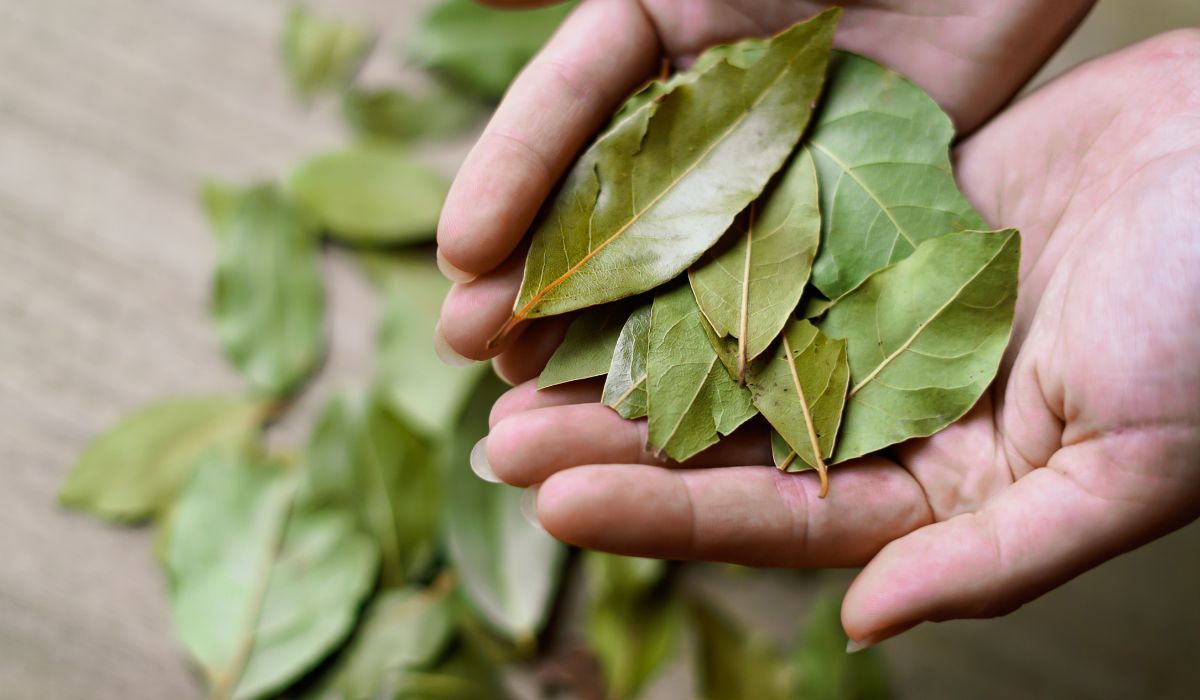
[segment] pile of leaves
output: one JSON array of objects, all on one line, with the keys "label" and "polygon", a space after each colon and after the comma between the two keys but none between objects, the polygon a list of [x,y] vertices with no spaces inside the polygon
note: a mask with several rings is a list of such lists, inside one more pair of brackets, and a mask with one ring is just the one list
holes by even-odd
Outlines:
[{"label": "pile of leaves", "polygon": [[582,310],[540,378],[541,387],[607,374],[602,400],[628,419],[647,417],[649,446],[677,461],[687,460],[760,413],[772,427],[776,465],[790,471],[816,469],[828,489],[827,466],[936,432],[969,411],[993,379],[1012,328],[1020,238],[1015,230],[990,231],[956,187],[947,150],[954,133],[950,120],[917,85],[865,58],[830,49],[840,11],[831,9],[776,36],[712,48],[690,70],[651,84],[630,99],[574,166],[534,227],[523,282],[506,330],[522,320]]},{"label": "pile of leaves", "polygon": [[[426,91],[362,86],[357,73],[378,42],[366,28],[296,9],[289,14],[281,45],[287,75],[302,101],[338,100],[354,143],[347,148],[306,159],[279,182],[204,184],[201,197],[219,247],[210,308],[222,349],[248,385],[244,394],[169,397],[138,410],[92,441],[60,492],[62,503],[114,522],[156,524],[156,552],[168,579],[170,611],[180,642],[202,673],[212,698],[497,699],[534,696],[528,677],[541,678],[546,694],[561,686],[583,698],[634,698],[688,647],[694,649],[697,693],[704,698],[830,698],[887,696],[875,656],[845,656],[836,595],[823,599],[792,649],[779,649],[686,585],[677,565],[569,550],[520,515],[520,490],[479,481],[468,469],[469,450],[486,431],[490,406],[505,387],[485,365],[450,369],[436,360],[431,341],[441,299],[449,286],[435,268],[431,242],[448,181],[419,158],[420,144],[470,131],[570,8],[565,6],[507,15],[464,0],[447,0],[427,14],[404,50],[409,61],[429,69]],[[378,330],[375,372],[368,384],[329,395],[305,443],[285,450],[266,447],[278,421],[291,413],[327,351],[323,260],[327,255],[350,256],[385,301]],[[581,649],[592,672],[550,673],[570,651]]]}]

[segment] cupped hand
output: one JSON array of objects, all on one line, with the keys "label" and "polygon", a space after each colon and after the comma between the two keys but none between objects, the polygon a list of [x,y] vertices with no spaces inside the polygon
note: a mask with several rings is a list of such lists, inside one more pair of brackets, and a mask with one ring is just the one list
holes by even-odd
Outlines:
[{"label": "cupped hand", "polygon": [[485,452],[492,471],[504,481],[523,486],[541,483],[537,512],[547,531],[572,544],[633,555],[729,561],[764,567],[865,566],[846,595],[842,615],[847,634],[858,644],[872,644],[924,621],[1002,615],[1081,572],[1200,517],[1200,30],[1174,32],[1085,65],[1011,107],[956,149],[959,183],[987,221],[1022,229],[1022,265],[1014,335],[994,386],[964,419],[930,438],[903,443],[888,454],[833,467],[828,499],[818,499],[815,473],[783,474],[769,466],[769,445],[760,427],[743,430],[686,466],[662,464],[645,450],[645,422],[626,421],[596,401],[598,386],[587,381],[538,393],[530,383],[516,387],[497,404]]},{"label": "cupped hand", "polygon": [[[585,0],[516,80],[460,170],[446,200],[438,234],[439,264],[457,284],[444,302],[437,340],[441,354],[485,359],[499,353],[497,368],[504,377],[517,382],[538,372],[561,339],[566,318],[537,322],[508,335],[497,347],[488,349],[487,342],[510,316],[523,268],[522,240],[541,205],[560,176],[621,101],[660,68],[662,56],[683,67],[707,46],[746,37],[769,35],[834,3],[784,0]],[[999,4],[990,0],[852,0],[837,3],[846,9],[835,41],[839,46],[872,57],[914,79],[948,111],[963,134],[974,129],[1013,95],[1083,17],[1093,0],[1016,0]],[[492,0],[491,4],[513,6],[545,4],[536,0]]]}]

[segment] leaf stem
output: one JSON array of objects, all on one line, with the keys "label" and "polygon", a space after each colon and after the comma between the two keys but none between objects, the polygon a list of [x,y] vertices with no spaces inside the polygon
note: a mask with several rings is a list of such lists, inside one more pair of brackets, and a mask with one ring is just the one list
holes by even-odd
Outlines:
[{"label": "leaf stem", "polygon": [[746,247],[742,280],[738,342],[738,384],[744,387],[747,361],[747,346],[749,302],[749,288],[751,265],[754,223],[756,208],[755,202],[750,204],[746,237]]}]

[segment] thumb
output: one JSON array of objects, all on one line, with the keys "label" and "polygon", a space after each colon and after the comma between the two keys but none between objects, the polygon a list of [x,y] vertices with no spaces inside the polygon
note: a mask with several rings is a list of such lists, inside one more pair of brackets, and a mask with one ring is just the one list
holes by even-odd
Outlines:
[{"label": "thumb", "polygon": [[1085,489],[1068,472],[1046,467],[1028,474],[980,510],[916,530],[884,547],[869,563],[848,589],[842,609],[842,622],[853,647],[863,648],[887,639],[922,622],[1001,616],[1106,560],[1140,545],[1163,530],[1163,513],[1143,501]]}]

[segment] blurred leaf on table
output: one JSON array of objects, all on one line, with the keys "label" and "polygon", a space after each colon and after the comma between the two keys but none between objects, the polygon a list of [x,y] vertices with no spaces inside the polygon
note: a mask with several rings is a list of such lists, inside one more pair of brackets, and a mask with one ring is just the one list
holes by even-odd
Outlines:
[{"label": "blurred leaf on table", "polygon": [[295,92],[302,98],[310,98],[320,93],[338,91],[350,83],[372,47],[373,37],[367,29],[356,24],[321,15],[303,6],[295,6],[288,12],[280,46],[285,72]]}]

